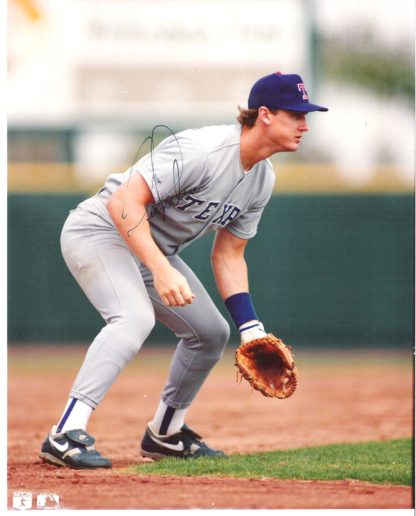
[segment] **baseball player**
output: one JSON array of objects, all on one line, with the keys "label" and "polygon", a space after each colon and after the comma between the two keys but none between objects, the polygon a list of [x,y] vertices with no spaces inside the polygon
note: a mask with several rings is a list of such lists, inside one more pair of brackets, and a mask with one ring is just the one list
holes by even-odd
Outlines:
[{"label": "baseball player", "polygon": [[250,90],[247,109],[240,109],[239,124],[204,127],[170,135],[124,173],[110,175],[102,189],[71,211],[62,230],[61,247],[66,264],[85,294],[107,323],[92,342],[70,392],[68,401],[59,420],[42,444],[40,456],[47,463],[75,468],[109,468],[113,464],[94,448],[94,439],[86,430],[91,413],[97,407],[127,363],[135,356],[150,333],[157,318],[179,338],[167,380],[153,418],[148,424],[141,442],[141,456],[159,459],[167,457],[196,458],[204,456],[225,457],[224,452],[210,448],[199,435],[185,424],[186,412],[212,369],[221,357],[229,339],[229,326],[194,273],[180,257],[181,250],[203,235],[215,232],[211,261],[217,287],[233,321],[240,330],[242,343],[266,334],[250,298],[247,265],[243,256],[247,243],[256,233],[261,215],[273,192],[275,173],[268,158],[276,152],[296,152],[308,127],[306,119],[307,112],[328,110],[310,102],[302,78],[295,74],[273,73],[259,79]]}]

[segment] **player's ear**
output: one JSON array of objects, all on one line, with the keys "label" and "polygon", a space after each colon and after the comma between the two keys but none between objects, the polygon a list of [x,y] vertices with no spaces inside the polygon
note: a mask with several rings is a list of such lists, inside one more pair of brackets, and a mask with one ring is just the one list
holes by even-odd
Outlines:
[{"label": "player's ear", "polygon": [[258,120],[265,125],[268,126],[271,124],[271,118],[272,114],[270,110],[266,107],[265,106],[261,106],[258,111]]}]

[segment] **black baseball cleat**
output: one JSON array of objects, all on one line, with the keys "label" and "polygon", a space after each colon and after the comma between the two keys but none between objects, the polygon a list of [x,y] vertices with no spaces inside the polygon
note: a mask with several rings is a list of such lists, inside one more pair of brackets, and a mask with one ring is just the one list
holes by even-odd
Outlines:
[{"label": "black baseball cleat", "polygon": [[169,457],[174,457],[186,459],[190,458],[209,457],[227,457],[223,451],[211,449],[202,441],[200,436],[189,428],[187,425],[183,425],[179,432],[168,436],[155,434],[148,425],[144,436],[141,443],[141,456],[158,460]]},{"label": "black baseball cleat", "polygon": [[56,426],[54,426],[42,445],[39,456],[44,462],[58,466],[64,466],[77,469],[111,468],[112,464],[110,460],[102,456],[94,447],[95,438],[82,429],[71,430],[60,433],[56,433]]}]

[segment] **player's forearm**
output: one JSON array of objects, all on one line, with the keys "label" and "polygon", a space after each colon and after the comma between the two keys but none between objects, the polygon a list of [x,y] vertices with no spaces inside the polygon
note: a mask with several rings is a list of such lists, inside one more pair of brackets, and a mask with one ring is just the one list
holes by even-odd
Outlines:
[{"label": "player's forearm", "polygon": [[213,254],[212,259],[212,263],[218,289],[233,320],[241,335],[241,343],[265,335],[263,324],[259,320],[250,296],[249,290],[247,266],[244,257],[240,254],[227,253],[225,254]]},{"label": "player's forearm", "polygon": [[124,240],[143,264],[150,269],[153,273],[160,269],[169,265],[168,261],[156,244],[151,234],[145,206],[137,203],[126,204],[123,200],[114,196],[110,200],[106,206],[120,234]]},{"label": "player's forearm", "polygon": [[243,255],[219,255],[213,254],[211,260],[214,275],[217,287],[222,299],[226,299],[232,295],[241,292],[248,292],[249,288],[247,265]]},{"label": "player's forearm", "polygon": [[176,270],[157,246],[152,236],[147,215],[146,208],[151,202],[152,195],[140,174],[132,177],[131,183],[124,184],[115,191],[107,204],[107,208],[121,236],[141,262],[150,269],[153,276],[154,286],[165,306],[183,306],[193,302],[194,296],[185,277]]}]

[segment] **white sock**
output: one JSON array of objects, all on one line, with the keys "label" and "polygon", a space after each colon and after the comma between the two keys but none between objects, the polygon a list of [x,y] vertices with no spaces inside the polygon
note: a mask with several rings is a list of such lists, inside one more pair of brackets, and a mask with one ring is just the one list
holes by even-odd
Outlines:
[{"label": "white sock", "polygon": [[69,398],[63,413],[59,422],[57,426],[57,433],[65,432],[69,430],[80,429],[86,430],[89,418],[93,410],[90,406],[81,401],[74,398]]},{"label": "white sock", "polygon": [[165,404],[163,400],[161,400],[154,417],[150,424],[152,431],[159,435],[170,435],[179,432],[184,423],[184,420],[187,408],[181,409],[174,409]]}]

